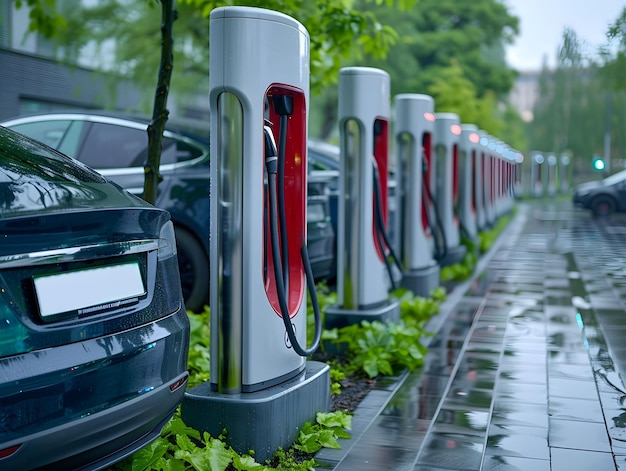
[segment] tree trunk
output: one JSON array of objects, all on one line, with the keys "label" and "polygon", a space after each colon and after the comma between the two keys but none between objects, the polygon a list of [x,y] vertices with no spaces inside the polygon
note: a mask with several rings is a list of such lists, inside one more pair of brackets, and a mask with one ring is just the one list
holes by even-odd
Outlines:
[{"label": "tree trunk", "polygon": [[148,153],[147,162],[144,168],[145,175],[144,186],[144,199],[151,204],[155,204],[157,197],[157,190],[158,184],[162,179],[159,170],[162,147],[163,132],[168,118],[167,102],[173,66],[173,24],[175,20],[174,0],[160,0],[162,7],[162,22],[161,26],[162,40],[161,59],[155,96],[152,119],[148,127]]}]

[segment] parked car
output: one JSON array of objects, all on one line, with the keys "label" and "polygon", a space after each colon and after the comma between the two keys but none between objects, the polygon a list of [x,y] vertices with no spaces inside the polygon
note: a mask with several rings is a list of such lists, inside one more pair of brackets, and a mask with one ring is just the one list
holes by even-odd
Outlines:
[{"label": "parked car", "polygon": [[102,469],[127,456],[156,438],[183,398],[188,372],[189,320],[185,312],[178,271],[174,230],[169,214],[140,200],[84,165],[36,141],[0,126],[0,305],[0,469],[13,470],[44,469],[49,470]]},{"label": "parked car", "polygon": [[602,180],[583,183],[575,187],[573,197],[573,204],[580,207],[591,210],[594,216],[606,216],[614,212],[626,212],[626,169]]},{"label": "parked car", "polygon": [[[163,180],[159,185],[156,206],[169,211],[175,228],[182,289],[187,309],[198,312],[209,302],[209,186],[210,170],[208,125],[189,120],[177,122],[170,120],[164,136],[160,170]],[[1,124],[34,138],[88,165],[137,196],[143,194],[144,166],[147,156],[148,139],[146,131],[149,120],[115,113],[114,112],[52,113],[31,115],[8,120]],[[328,259],[334,255],[324,252],[336,235],[321,223],[317,221],[308,225],[308,240],[311,263],[316,281],[329,276]],[[319,219],[321,210],[328,212],[322,201],[324,197],[319,195],[313,200],[309,199],[309,211]]]},{"label": "parked car", "polygon": [[[331,219],[335,233],[337,233],[338,207],[339,195],[340,147],[320,140],[310,139],[308,143],[309,175],[313,175],[319,179],[325,178],[328,182]],[[394,173],[392,169],[388,183],[388,215],[387,232],[392,242],[396,245],[395,234],[398,232],[396,227],[397,219],[396,182]]]},{"label": "parked car", "polygon": [[[169,126],[164,133],[160,172],[163,178],[159,185],[156,206],[169,211],[175,230],[181,281],[186,307],[193,311],[200,311],[208,301],[209,271],[209,216],[209,143],[199,137]],[[133,194],[142,195],[144,182],[144,164],[147,157],[148,139],[146,130],[149,121],[120,115],[99,112],[75,113],[38,114],[9,120],[2,124],[48,145],[86,164]]]}]

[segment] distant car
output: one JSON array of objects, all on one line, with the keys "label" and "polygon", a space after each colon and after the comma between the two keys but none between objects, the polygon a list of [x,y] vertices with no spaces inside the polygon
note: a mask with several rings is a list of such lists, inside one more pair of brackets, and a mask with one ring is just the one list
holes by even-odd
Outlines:
[{"label": "distant car", "polygon": [[[164,136],[160,170],[163,180],[159,185],[156,206],[169,211],[175,228],[182,289],[187,309],[198,312],[208,303],[209,289],[209,190],[210,168],[208,126],[196,121],[169,120]],[[144,118],[106,112],[82,112],[37,114],[8,120],[1,124],[34,138],[88,165],[137,196],[143,194],[144,166],[147,157],[148,139],[146,131],[149,121]],[[330,276],[329,259],[333,254],[324,252],[336,235],[320,221],[308,223],[308,241],[311,264],[316,281]],[[326,217],[329,210],[322,200],[328,196],[317,194],[314,200],[308,199],[310,218]],[[319,211],[327,211],[323,217]]]},{"label": "distant car", "polygon": [[0,126],[0,325],[0,469],[13,470],[44,469],[48,470],[103,469],[127,456],[156,438],[183,398],[188,372],[189,320],[185,312],[178,271],[174,230],[169,214],[140,200],[84,165],[22,135]]},{"label": "distant car", "polygon": [[594,216],[606,216],[615,212],[626,212],[626,169],[602,180],[589,182],[578,185],[574,189],[573,200],[573,204],[580,207],[591,210]]}]

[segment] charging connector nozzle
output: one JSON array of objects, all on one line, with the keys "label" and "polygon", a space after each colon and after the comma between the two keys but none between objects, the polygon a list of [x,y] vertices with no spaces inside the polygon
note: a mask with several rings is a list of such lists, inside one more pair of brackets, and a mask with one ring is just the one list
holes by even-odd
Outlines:
[{"label": "charging connector nozzle", "polygon": [[276,174],[278,169],[278,154],[275,141],[273,136],[273,132],[269,126],[265,125],[264,128],[264,141],[265,159],[265,163],[268,174],[271,173]]},{"label": "charging connector nozzle", "polygon": [[293,97],[288,95],[274,95],[272,98],[275,112],[280,116],[291,116],[293,113]]}]

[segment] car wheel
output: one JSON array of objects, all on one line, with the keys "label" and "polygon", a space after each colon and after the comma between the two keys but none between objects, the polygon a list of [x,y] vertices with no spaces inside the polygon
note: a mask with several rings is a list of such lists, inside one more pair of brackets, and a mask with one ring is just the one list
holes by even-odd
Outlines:
[{"label": "car wheel", "polygon": [[601,196],[594,199],[591,208],[592,212],[595,217],[603,217],[607,216],[611,214],[615,211],[615,203],[611,197],[605,196]]},{"label": "car wheel", "polygon": [[209,261],[202,247],[196,238],[186,230],[181,228],[176,227],[175,231],[182,291],[185,302],[186,309],[195,312],[200,312],[208,302],[209,284]]}]

